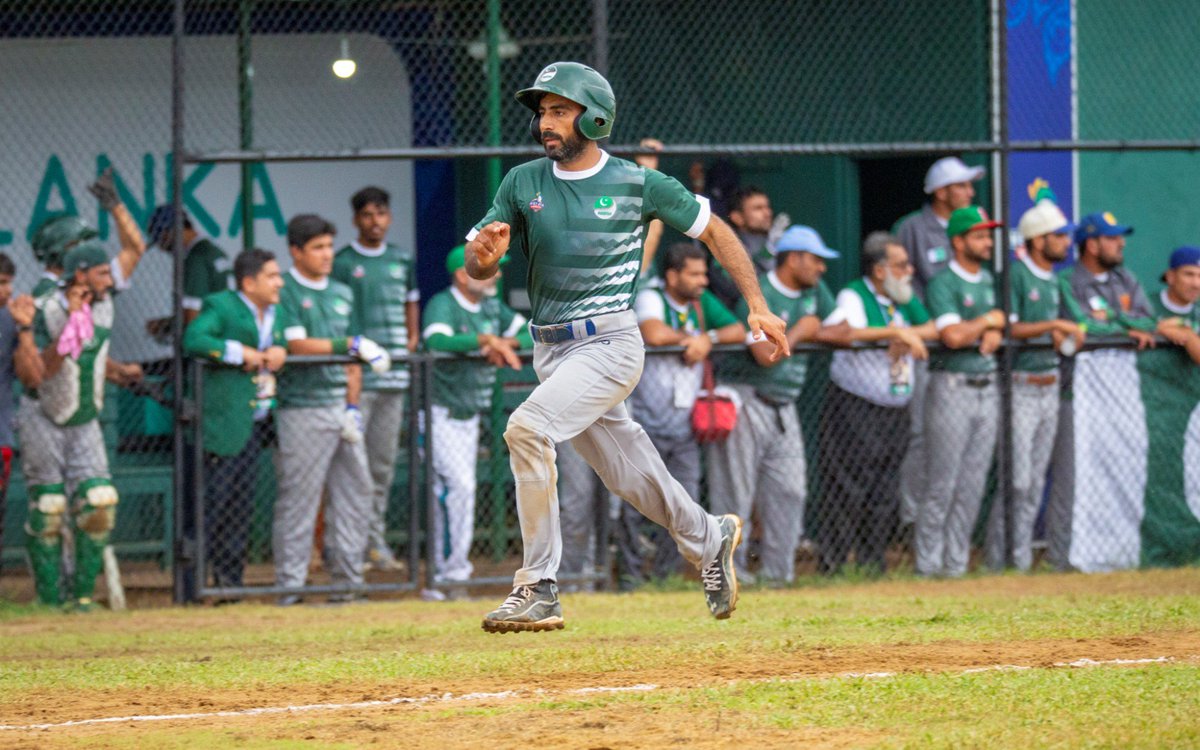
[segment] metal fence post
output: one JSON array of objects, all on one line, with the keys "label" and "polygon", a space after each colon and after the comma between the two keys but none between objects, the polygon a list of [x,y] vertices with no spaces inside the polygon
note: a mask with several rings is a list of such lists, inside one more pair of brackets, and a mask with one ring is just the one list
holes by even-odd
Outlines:
[{"label": "metal fence post", "polygon": [[173,601],[177,604],[187,600],[184,571],[186,556],[184,532],[184,500],[186,493],[183,462],[187,460],[185,434],[186,429],[184,387],[185,383],[184,362],[181,345],[182,321],[183,260],[181,251],[182,241],[182,191],[184,162],[184,82],[183,40],[186,19],[183,0],[173,1],[171,133],[172,163],[171,172],[172,198],[175,211],[173,283],[173,331],[175,335],[175,345],[172,352],[175,428],[173,436],[173,472],[172,481],[174,542],[172,555]]},{"label": "metal fence post", "polygon": [[[253,79],[252,42],[252,16],[254,0],[240,0],[238,11],[238,37],[237,44],[239,124],[239,147],[248,151],[253,145]],[[253,204],[253,163],[245,162],[240,165],[243,250],[250,250],[255,246]]]},{"label": "metal fence post", "polygon": [[409,582],[416,586],[419,581],[421,557],[421,533],[422,501],[420,469],[421,463],[420,407],[423,391],[426,386],[423,359],[416,359],[410,354],[408,359],[410,375],[408,426],[408,482],[409,504],[408,549]]}]

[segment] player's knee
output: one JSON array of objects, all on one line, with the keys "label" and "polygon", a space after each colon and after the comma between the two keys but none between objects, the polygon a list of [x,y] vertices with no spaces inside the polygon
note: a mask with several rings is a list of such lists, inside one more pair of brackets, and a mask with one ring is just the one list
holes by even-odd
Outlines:
[{"label": "player's knee", "polygon": [[76,524],[80,530],[97,539],[104,537],[115,527],[116,506],[119,500],[117,492],[110,480],[102,478],[84,480],[75,490]]},{"label": "player's knee", "polygon": [[519,409],[510,419],[504,437],[509,449],[515,478],[520,481],[548,479],[551,475],[555,459],[555,451],[553,442],[543,431],[522,418],[522,414]]},{"label": "player's knee", "polygon": [[29,535],[49,540],[57,538],[61,531],[63,517],[66,511],[67,503],[64,486],[60,484],[52,485],[37,485],[30,488],[29,512],[26,524],[26,531]]}]

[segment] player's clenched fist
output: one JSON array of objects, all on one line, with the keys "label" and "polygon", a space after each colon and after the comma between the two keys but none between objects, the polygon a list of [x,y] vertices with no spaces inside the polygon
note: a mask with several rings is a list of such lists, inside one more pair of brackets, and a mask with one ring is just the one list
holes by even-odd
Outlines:
[{"label": "player's clenched fist", "polygon": [[[508,224],[496,221],[481,228],[472,241],[468,243],[468,249],[474,256],[476,269],[494,269],[508,250],[511,237],[511,232]],[[485,276],[492,276],[489,271]]]}]

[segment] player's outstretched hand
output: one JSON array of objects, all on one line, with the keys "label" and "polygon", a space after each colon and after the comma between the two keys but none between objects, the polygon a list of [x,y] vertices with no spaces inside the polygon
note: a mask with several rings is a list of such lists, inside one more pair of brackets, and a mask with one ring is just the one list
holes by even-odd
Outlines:
[{"label": "player's outstretched hand", "polygon": [[786,325],[782,319],[771,313],[757,313],[751,312],[747,318],[748,326],[754,340],[762,340],[764,336],[775,346],[770,357],[771,361],[776,361],[782,357],[791,356],[790,346],[786,335]]},{"label": "player's outstretched hand", "polygon": [[508,251],[511,237],[511,231],[509,225],[503,222],[495,221],[483,227],[467,247],[474,253],[478,267],[486,268],[494,267]]}]

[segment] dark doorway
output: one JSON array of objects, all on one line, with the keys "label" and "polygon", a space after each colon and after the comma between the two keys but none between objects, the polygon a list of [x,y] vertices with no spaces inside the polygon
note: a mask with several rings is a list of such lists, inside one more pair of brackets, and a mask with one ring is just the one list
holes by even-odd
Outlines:
[{"label": "dark doorway", "polygon": [[922,189],[925,174],[934,159],[927,156],[918,157],[870,158],[858,160],[861,210],[861,227],[864,235],[877,230],[890,230],[900,218],[921,208],[926,199]]}]

